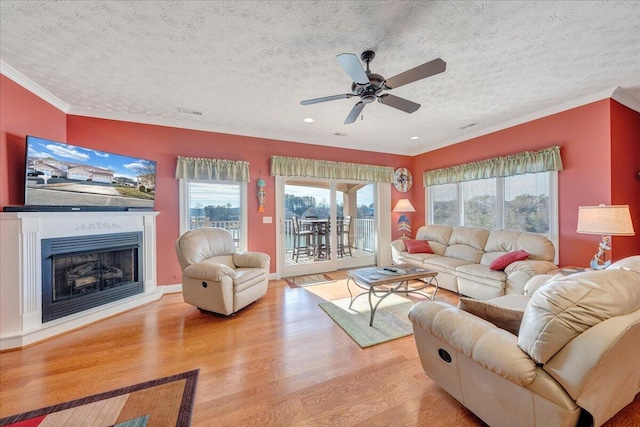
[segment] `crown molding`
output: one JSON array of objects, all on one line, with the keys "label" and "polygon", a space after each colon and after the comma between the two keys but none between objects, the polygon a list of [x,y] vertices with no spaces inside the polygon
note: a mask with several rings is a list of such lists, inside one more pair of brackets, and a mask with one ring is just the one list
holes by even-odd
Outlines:
[{"label": "crown molding", "polygon": [[[529,114],[489,127],[476,130],[458,137],[450,139],[425,147],[427,151],[423,151],[409,154],[415,156],[479,137],[483,136],[532,121],[559,113],[605,99],[611,98],[630,108],[640,112],[640,103],[625,92],[621,88],[617,87],[604,90],[588,95]],[[615,99],[620,98],[621,100]]]},{"label": "crown molding", "polygon": [[[167,119],[154,119],[149,117],[125,113],[110,113],[106,114],[85,108],[72,107],[68,104],[5,62],[0,59],[0,73],[26,89],[66,114],[113,120],[117,120],[138,123],[220,133],[234,133],[224,129],[215,129],[208,123],[199,124]],[[393,153],[410,156],[415,156],[496,132],[525,123],[605,99],[610,98],[635,111],[640,112],[640,100],[632,96],[621,87],[611,88],[564,103],[507,121],[494,126],[479,129],[455,138],[448,139],[431,145],[427,147],[422,147],[419,152],[407,153]],[[261,137],[248,134],[244,136]]]},{"label": "crown molding", "polygon": [[0,60],[0,73],[50,104],[65,113],[68,113],[70,109],[69,105],[51,93],[2,60]]},{"label": "crown molding", "polygon": [[632,96],[626,91],[620,87],[617,87],[614,91],[611,97],[616,101],[625,106],[637,112],[640,112],[640,100]]},{"label": "crown molding", "polygon": [[[67,114],[71,116],[78,116],[96,119],[109,120],[141,124],[176,128],[197,131],[201,131],[224,134],[246,136],[252,137],[254,135],[246,134],[238,134],[228,129],[217,127],[208,122],[198,123],[177,120],[169,118],[161,117],[154,118],[147,115],[122,112],[104,112],[86,108],[71,107]],[[257,138],[265,138],[260,136],[254,136]]]}]

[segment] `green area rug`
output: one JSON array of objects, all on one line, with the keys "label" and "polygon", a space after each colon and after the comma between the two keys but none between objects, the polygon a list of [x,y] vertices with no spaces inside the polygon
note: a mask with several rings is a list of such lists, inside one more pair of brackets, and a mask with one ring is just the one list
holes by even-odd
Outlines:
[{"label": "green area rug", "polygon": [[[412,326],[407,316],[409,310],[415,303],[398,295],[392,294],[383,300],[376,312],[374,319],[373,326],[369,326],[370,316],[370,310],[367,295],[363,295],[356,300],[350,310],[349,308],[350,298],[320,303],[319,306],[362,348],[368,347],[413,334]],[[374,304],[378,300],[374,298]]]}]

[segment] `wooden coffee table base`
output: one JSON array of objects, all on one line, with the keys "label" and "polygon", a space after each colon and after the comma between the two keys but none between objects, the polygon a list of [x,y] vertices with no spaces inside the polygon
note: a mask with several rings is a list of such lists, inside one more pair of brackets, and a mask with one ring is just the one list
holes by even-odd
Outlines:
[{"label": "wooden coffee table base", "polygon": [[[408,294],[412,293],[420,295],[434,301],[438,289],[437,272],[432,270],[424,269],[403,264],[390,267],[372,267],[347,271],[347,286],[351,299],[349,307],[350,309],[354,301],[362,295],[368,294],[369,303],[371,311],[370,322],[370,326],[372,326],[377,308],[384,299],[390,295],[396,293],[401,293]],[[358,287],[367,291],[354,295],[351,291],[350,282],[352,282]],[[417,285],[409,286],[409,280],[428,279]],[[432,284],[435,288],[431,294],[422,291]],[[374,304],[372,297],[378,298],[378,301]],[[386,269],[396,269],[395,273]]]}]

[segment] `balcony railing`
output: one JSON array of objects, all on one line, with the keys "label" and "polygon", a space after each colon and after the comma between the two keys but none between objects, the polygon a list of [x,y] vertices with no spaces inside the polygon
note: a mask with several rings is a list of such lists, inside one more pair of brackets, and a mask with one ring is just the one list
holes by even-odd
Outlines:
[{"label": "balcony railing", "polygon": [[210,220],[203,217],[191,217],[190,225],[190,229],[205,227],[216,227],[223,228],[229,231],[233,237],[237,247],[239,245],[240,233],[240,221],[222,221]]},{"label": "balcony railing", "polygon": [[[361,219],[353,218],[351,224],[353,231],[351,237],[351,247],[365,251],[373,252],[375,245],[375,229],[373,219]],[[191,229],[203,227],[218,227],[226,229],[230,231],[237,245],[239,244],[240,228],[240,221],[214,221],[201,217],[192,217],[190,224]],[[285,247],[286,251],[292,251],[294,239],[292,220],[285,220]]]},{"label": "balcony railing", "polygon": [[[358,249],[365,251],[373,252],[375,245],[375,229],[373,219],[361,219],[353,218],[351,224],[353,231],[351,237],[351,248]],[[285,220],[285,246],[287,251],[293,250],[294,244],[294,238],[292,220]]]}]

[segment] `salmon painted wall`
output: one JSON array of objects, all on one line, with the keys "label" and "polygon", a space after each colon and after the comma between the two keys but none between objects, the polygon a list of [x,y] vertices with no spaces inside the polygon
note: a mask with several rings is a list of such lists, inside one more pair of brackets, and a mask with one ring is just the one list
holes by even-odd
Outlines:
[{"label": "salmon painted wall", "polygon": [[[595,253],[600,240],[598,236],[576,234],[578,207],[582,205],[612,204],[612,159],[610,121],[611,100],[606,99],[529,122],[414,157],[413,169],[420,182],[420,191],[413,194],[417,201],[415,223],[424,224],[424,193],[421,183],[421,175],[425,171],[531,150],[533,151],[560,144],[564,170],[559,173],[559,265],[587,266],[590,259]],[[620,138],[616,152],[623,152],[634,141]],[[620,193],[617,203],[629,203],[630,193]],[[614,176],[624,173],[621,166]],[[615,239],[616,245],[624,238]],[[640,253],[637,247],[634,253]]]},{"label": "salmon painted wall", "polygon": [[617,259],[640,253],[640,113],[611,100],[611,139],[612,143],[611,168],[611,205],[629,205],[636,235],[632,237],[612,237],[612,244],[613,259]]},{"label": "salmon painted wall", "polygon": [[24,204],[24,186],[26,134],[35,135],[58,141],[66,141],[66,114],[3,75],[0,75],[0,206]]},{"label": "salmon painted wall", "polygon": [[[23,188],[25,136],[30,134],[76,145],[156,160],[158,164],[157,200],[158,220],[158,284],[163,285],[179,283],[180,272],[173,250],[173,244],[179,233],[178,183],[174,178],[176,155],[246,160],[250,162],[251,181],[248,194],[249,224],[249,249],[270,253],[275,260],[275,224],[262,224],[262,215],[275,217],[274,180],[269,175],[269,160],[272,155],[281,155],[360,163],[364,157],[368,163],[396,167],[408,167],[413,173],[414,183],[412,189],[404,194],[392,189],[392,208],[400,198],[409,198],[417,212],[407,215],[411,221],[413,233],[424,223],[424,192],[421,175],[423,171],[560,144],[565,170],[559,173],[560,211],[560,265],[585,265],[597,248],[598,236],[578,235],[576,231],[578,206],[597,203],[630,204],[638,237],[614,237],[614,259],[640,252],[638,241],[640,237],[640,180],[635,178],[640,169],[640,114],[611,100],[600,101],[414,157],[392,155],[175,128],[67,115],[4,76],[0,78],[0,206],[23,204]],[[266,182],[267,197],[264,214],[257,214],[256,181],[261,173]],[[393,238],[399,237],[396,230],[399,214],[392,214]]]},{"label": "salmon painted wall", "polygon": [[[288,142],[176,128],[68,115],[67,120],[68,143],[157,161],[156,210],[160,212],[157,221],[158,284],[163,285],[179,283],[181,274],[174,250],[174,242],[179,236],[179,185],[175,177],[177,155],[249,161],[251,181],[248,186],[248,250],[266,252],[272,256],[272,271],[275,271],[276,257],[276,223],[262,224],[263,215],[275,217],[275,178],[270,177],[270,157],[276,155],[360,163],[365,159],[366,163],[388,166],[411,163],[410,157]],[[256,183],[261,174],[266,183],[266,194],[265,213],[259,215]]]}]

